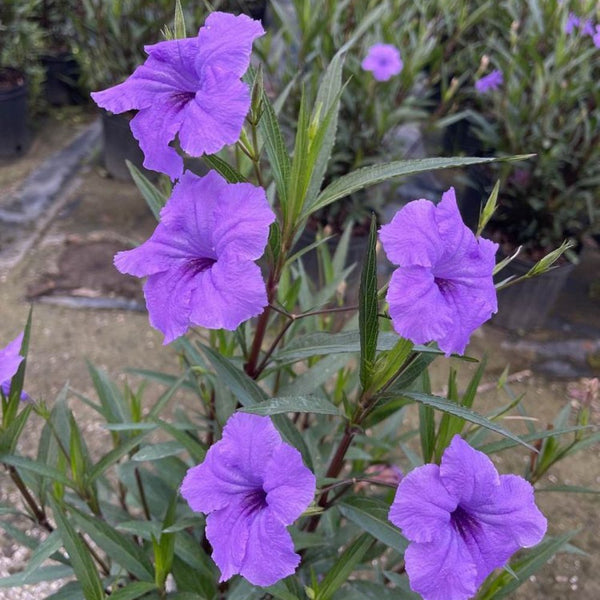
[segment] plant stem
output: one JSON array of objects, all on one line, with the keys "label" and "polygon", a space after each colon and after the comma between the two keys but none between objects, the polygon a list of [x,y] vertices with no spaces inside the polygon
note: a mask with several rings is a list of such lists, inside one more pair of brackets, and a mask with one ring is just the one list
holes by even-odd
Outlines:
[{"label": "plant stem", "polygon": [[50,533],[54,531],[54,527],[48,521],[47,516],[43,507],[38,506],[35,500],[27,488],[19,474],[13,466],[9,465],[7,467],[11,478],[21,494],[25,502],[32,512],[38,525],[44,528]]},{"label": "plant stem", "polygon": [[151,520],[151,515],[148,504],[140,474],[138,469],[135,467],[134,472],[136,481],[145,518],[149,521]]}]

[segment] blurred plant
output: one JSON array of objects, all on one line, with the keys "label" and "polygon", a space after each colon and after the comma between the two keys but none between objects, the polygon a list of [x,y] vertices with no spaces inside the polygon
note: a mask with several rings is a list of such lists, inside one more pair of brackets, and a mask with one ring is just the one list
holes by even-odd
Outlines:
[{"label": "blurred plant", "polygon": [[[577,9],[583,23],[598,17],[591,2],[569,3],[553,0],[537,5],[515,1],[496,4],[486,15],[486,23],[482,22],[478,42],[465,47],[449,60],[450,69],[457,72],[462,70],[468,77],[457,91],[447,112],[454,113],[445,123],[467,118],[485,153],[501,156],[513,155],[518,152],[535,153],[535,157],[521,163],[486,167],[490,182],[501,175],[504,180],[496,214],[490,223],[489,230],[502,245],[506,256],[521,244],[530,258],[537,260],[567,238],[579,244],[587,233],[600,231],[600,197],[600,54],[589,35],[568,29],[570,10]],[[489,62],[503,73],[503,83],[483,96],[473,93],[473,82],[487,70]]]},{"label": "blurred plant", "polygon": [[28,102],[32,112],[38,112],[45,108],[41,92],[44,79],[44,71],[39,62],[39,55],[43,48],[44,32],[36,20],[36,12],[39,8],[40,0],[4,0],[0,5],[0,68],[9,67],[19,70],[25,75],[29,91]]}]

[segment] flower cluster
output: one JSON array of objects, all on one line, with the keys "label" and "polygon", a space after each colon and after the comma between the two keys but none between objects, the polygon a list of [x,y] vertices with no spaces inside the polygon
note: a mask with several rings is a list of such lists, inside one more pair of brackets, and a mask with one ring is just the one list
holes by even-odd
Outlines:
[{"label": "flower cluster", "polygon": [[300,561],[300,556],[294,552],[294,546],[287,527],[297,520],[313,499],[315,491],[315,476],[304,465],[299,451],[284,442],[268,417],[239,413],[235,413],[228,421],[223,431],[223,438],[208,450],[204,462],[190,469],[181,485],[181,492],[193,511],[207,513],[206,535],[213,548],[213,557],[221,572],[221,582],[238,573],[255,585],[268,586],[293,573]]},{"label": "flower cluster", "polygon": [[595,46],[600,48],[600,25],[594,25],[594,22],[590,19],[585,19],[570,11],[567,18],[564,29],[565,34],[570,35],[574,34],[578,29],[580,34],[580,35],[592,37]]},{"label": "flower cluster", "polygon": [[161,42],[145,48],[149,58],[124,82],[104,91],[93,93],[92,97],[98,105],[114,113],[121,113],[131,110],[139,111],[131,122],[131,129],[145,155],[144,165],[148,168],[166,173],[173,179],[180,177],[183,171],[183,160],[170,144],[177,135],[182,149],[191,156],[216,153],[226,145],[235,143],[239,138],[245,117],[250,107],[249,87],[239,79],[248,68],[253,41],[265,33],[260,23],[244,15],[235,16],[215,11],[208,18],[196,37]]},{"label": "flower cluster", "polygon": [[413,590],[421,594],[424,600],[465,600],[473,596],[485,578],[496,568],[504,566],[509,558],[520,548],[534,546],[542,540],[547,526],[546,520],[535,504],[532,486],[521,477],[513,475],[499,475],[490,459],[484,454],[475,450],[459,436],[455,436],[443,455],[441,465],[427,464],[412,471],[401,481],[389,514],[390,519],[411,542],[405,553],[406,570]]},{"label": "flower cluster", "polygon": [[389,260],[400,267],[391,276],[387,297],[392,323],[396,332],[418,344],[435,340],[446,355],[463,352],[473,331],[489,319],[497,309],[496,292],[492,278],[497,244],[485,239],[478,238],[464,225],[457,206],[454,189],[450,188],[437,206],[426,200],[417,200],[409,203],[396,213],[392,221],[380,229],[380,238]]}]

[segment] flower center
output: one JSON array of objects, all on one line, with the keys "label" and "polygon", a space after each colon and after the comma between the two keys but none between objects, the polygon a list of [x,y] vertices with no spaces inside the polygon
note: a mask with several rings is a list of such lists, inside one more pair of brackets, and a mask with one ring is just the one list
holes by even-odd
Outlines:
[{"label": "flower center", "polygon": [[188,271],[193,276],[194,276],[209,269],[212,265],[216,263],[216,260],[208,257],[199,257],[191,260],[187,262],[186,267]]},{"label": "flower center", "polygon": [[441,293],[445,296],[452,288],[453,284],[451,280],[442,278],[434,277],[434,282],[437,286]]},{"label": "flower center", "polygon": [[471,514],[466,511],[459,505],[451,514],[451,524],[452,526],[462,538],[466,540],[468,537],[472,537],[474,532],[479,526],[477,519],[472,516]]},{"label": "flower center", "polygon": [[195,92],[182,91],[178,91],[171,95],[172,100],[176,105],[180,106],[184,105],[188,103],[195,98]]},{"label": "flower center", "polygon": [[267,507],[267,503],[266,500],[267,494],[262,487],[253,490],[244,497],[243,504],[244,513],[249,514],[257,512]]}]

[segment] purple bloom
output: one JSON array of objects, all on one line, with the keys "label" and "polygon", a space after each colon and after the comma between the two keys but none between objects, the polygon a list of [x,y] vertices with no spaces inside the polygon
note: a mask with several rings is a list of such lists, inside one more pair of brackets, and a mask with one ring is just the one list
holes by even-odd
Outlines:
[{"label": "purple bloom", "polygon": [[593,39],[594,45],[598,48],[600,48],[600,25],[597,25],[595,34],[593,35]]},{"label": "purple bloom", "polygon": [[582,35],[594,36],[594,25],[592,21],[593,20],[587,19],[581,24],[580,30]]},{"label": "purple bloom", "polygon": [[503,77],[503,73],[499,70],[495,70],[491,72],[491,73],[475,82],[475,87],[476,91],[480,94],[484,94],[489,91],[497,89],[504,82]]},{"label": "purple bloom", "polygon": [[450,188],[437,206],[423,199],[410,202],[396,213],[392,221],[380,229],[380,238],[389,260],[400,267],[392,274],[387,295],[392,324],[397,333],[418,344],[435,340],[446,355],[463,352],[473,331],[490,318],[497,309],[496,292],[492,278],[497,244],[475,236],[463,223],[456,202],[454,189]]},{"label": "purple bloom", "polygon": [[178,133],[182,150],[193,156],[218,152],[221,148],[238,140],[250,103],[250,94],[247,85],[239,79],[248,68],[253,40],[265,33],[261,24],[244,15],[237,16],[215,11],[206,20],[197,37],[162,42],[144,47],[149,57],[125,82],[103,91],[91,94],[98,105],[114,113],[120,113],[135,109],[140,112],[131,120],[131,129],[145,155],[144,167],[167,173],[173,180],[183,173],[183,160],[169,144]]},{"label": "purple bloom", "polygon": [[575,28],[579,27],[580,23],[580,19],[572,12],[570,12],[567,19],[564,30],[565,34],[569,35],[572,34]]},{"label": "purple bloom", "polygon": [[140,246],[132,250],[118,253],[114,262],[119,271],[139,277],[148,276],[144,290],[151,325],[165,334],[165,344],[182,335],[193,325],[214,329],[222,328],[232,330],[244,321],[261,313],[267,303],[265,286],[261,271],[254,261],[261,257],[268,239],[269,227],[275,218],[266,198],[264,190],[247,183],[229,184],[213,170],[203,178],[186,171],[174,188],[171,197],[161,212],[161,220],[152,236]]},{"label": "purple bloom", "polygon": [[24,359],[20,354],[21,347],[23,339],[23,333],[21,333],[5,347],[0,350],[0,384],[5,395],[10,392],[10,381],[17,371],[20,364]]},{"label": "purple bloom", "polygon": [[206,535],[213,548],[212,556],[221,572],[221,582],[239,573],[254,585],[268,586],[293,573],[300,561],[300,556],[294,552],[294,545],[286,527],[296,521],[314,498],[316,477],[304,465],[300,454],[297,450],[283,441],[269,418],[242,413],[234,413],[225,426],[222,439],[209,449],[203,463],[190,469],[183,480],[181,492],[193,511],[207,513]]},{"label": "purple bloom", "polygon": [[399,50],[394,46],[390,44],[375,44],[369,48],[367,55],[363,60],[361,64],[362,69],[368,71],[372,71],[374,78],[378,81],[386,81],[398,74],[402,71],[403,65]]},{"label": "purple bloom", "polygon": [[485,578],[496,568],[505,565],[511,555],[520,548],[534,546],[542,540],[547,526],[546,520],[535,504],[532,485],[517,475],[499,475],[490,459],[484,454],[476,450],[456,435],[442,457],[441,465],[429,464],[416,468],[401,481],[389,514],[389,519],[400,528],[410,543],[405,553],[406,569],[412,589],[422,595],[425,600],[464,600],[473,596]]}]

